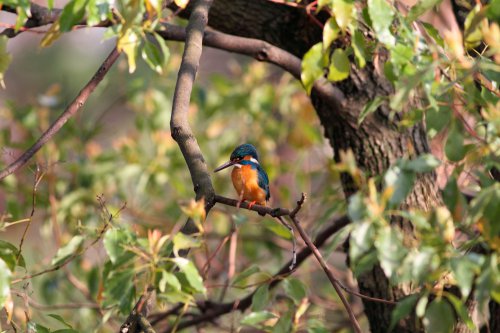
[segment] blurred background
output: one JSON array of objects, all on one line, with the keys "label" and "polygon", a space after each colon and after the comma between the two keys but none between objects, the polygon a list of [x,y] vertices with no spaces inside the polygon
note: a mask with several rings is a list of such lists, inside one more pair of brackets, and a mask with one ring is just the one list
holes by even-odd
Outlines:
[{"label": "blurred background", "polygon": [[[185,162],[169,131],[172,97],[183,44],[169,43],[170,57],[161,75],[151,71],[142,60],[133,74],[129,74],[125,57],[121,57],[81,110],[36,156],[28,166],[0,182],[0,217],[1,239],[18,246],[33,208],[34,213],[23,247],[26,271],[18,270],[19,276],[47,268],[59,249],[77,234],[92,241],[103,222],[96,196],[102,195],[110,212],[114,213],[126,202],[126,207],[113,222],[121,228],[128,228],[140,238],[156,228],[163,234],[173,234],[187,221],[183,209],[195,195]],[[240,56],[205,47],[190,107],[191,124],[210,170],[227,160],[234,147],[245,142],[255,144],[271,182],[271,207],[292,208],[302,192],[308,193],[308,201],[301,213],[302,224],[312,237],[325,228],[325,223],[345,210],[342,190],[331,157],[333,152],[325,140],[315,112],[300,83],[278,68]],[[5,166],[36,140],[65,108],[91,77],[115,44],[114,40],[105,40],[105,28],[79,29],[64,35],[48,48],[39,47],[43,33],[25,32],[9,40],[8,49],[13,59],[4,79],[6,88],[0,91],[0,128],[1,166]],[[208,298],[226,301],[242,297],[267,280],[291,258],[291,242],[288,232],[273,219],[230,207],[216,205],[205,222],[202,245],[190,254],[204,280]],[[82,332],[116,332],[127,308],[102,307],[103,271],[107,256],[100,242],[64,268],[18,284],[17,293],[31,298],[29,309],[21,296],[15,299],[14,320],[23,321],[27,310],[38,322],[49,327],[57,327],[57,322],[48,313],[59,314]],[[318,264],[311,257],[293,276],[302,281],[307,292],[307,313],[297,321],[298,327],[318,327],[314,332],[348,332],[350,325],[341,305]],[[352,275],[345,269],[345,257],[335,249],[343,243],[339,237],[325,247],[325,256],[346,285],[353,287]],[[212,175],[217,194],[236,198],[230,179],[230,170]],[[273,291],[269,310],[279,315],[286,312],[287,293],[280,287]],[[236,313],[224,317],[220,323],[223,329],[239,323],[242,314]],[[257,266],[255,272],[227,289],[227,281]],[[351,302],[356,313],[362,315],[360,299],[352,298]],[[233,223],[238,232],[219,249],[219,244],[230,234]],[[9,24],[15,22],[12,15],[1,13],[0,21]],[[127,302],[129,308],[141,293],[138,289]],[[76,309],[60,306],[84,304]],[[167,299],[161,306],[166,309],[171,305]],[[207,259],[213,254],[210,266],[206,267]]]}]

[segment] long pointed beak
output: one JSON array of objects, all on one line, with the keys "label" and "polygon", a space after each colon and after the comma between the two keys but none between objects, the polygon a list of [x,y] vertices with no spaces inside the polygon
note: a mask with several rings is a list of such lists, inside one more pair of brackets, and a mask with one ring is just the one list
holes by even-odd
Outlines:
[{"label": "long pointed beak", "polygon": [[217,172],[229,167],[235,164],[237,162],[229,160],[231,161],[229,161],[221,165],[214,170],[214,172]]}]

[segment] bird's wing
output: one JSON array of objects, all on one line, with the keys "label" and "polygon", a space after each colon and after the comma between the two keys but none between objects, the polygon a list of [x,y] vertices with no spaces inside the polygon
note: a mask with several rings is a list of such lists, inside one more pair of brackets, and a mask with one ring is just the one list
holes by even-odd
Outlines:
[{"label": "bird's wing", "polygon": [[263,188],[266,192],[266,200],[269,200],[270,196],[269,183],[269,179],[267,174],[258,164],[257,168],[258,178],[258,183],[259,187]]}]

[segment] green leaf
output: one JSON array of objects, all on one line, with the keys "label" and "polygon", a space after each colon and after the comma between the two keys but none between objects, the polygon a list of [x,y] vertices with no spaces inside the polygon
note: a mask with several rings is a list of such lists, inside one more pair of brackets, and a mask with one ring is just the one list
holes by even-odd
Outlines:
[{"label": "green leaf", "polygon": [[411,313],[414,308],[415,304],[419,297],[417,293],[406,297],[398,301],[398,302],[391,314],[391,321],[389,331],[393,330],[400,320],[406,317]]},{"label": "green leaf", "polygon": [[425,312],[429,299],[428,295],[426,292],[419,300],[416,306],[415,311],[416,314],[418,318],[422,318],[425,314]]},{"label": "green leaf", "polygon": [[366,64],[367,53],[365,43],[365,39],[362,34],[360,30],[355,30],[353,34],[352,43],[352,45],[354,52],[358,65],[360,68],[364,68]]},{"label": "green leaf", "polygon": [[135,240],[130,231],[126,229],[113,228],[106,231],[103,241],[104,247],[112,263],[116,265],[120,261],[126,257],[130,257],[131,254],[127,252],[124,248],[125,245],[134,245]]},{"label": "green leaf", "polygon": [[254,327],[259,328],[259,324],[270,319],[278,317],[276,315],[270,312],[266,311],[260,311],[258,312],[252,312],[247,315],[241,320],[240,324]]},{"label": "green leaf", "polygon": [[393,187],[394,192],[389,200],[389,202],[392,206],[396,206],[400,204],[412,190],[413,186],[416,176],[414,172],[403,170],[398,166],[392,166],[386,173],[384,177],[385,187]]},{"label": "green leaf", "polygon": [[4,307],[3,306],[3,305],[8,296],[10,292],[10,284],[11,276],[12,274],[7,265],[1,258],[0,260],[0,306]]},{"label": "green leaf", "polygon": [[324,68],[326,65],[326,58],[323,52],[323,48],[322,43],[316,43],[304,56],[301,65],[302,69],[301,76],[301,80],[306,90],[307,94],[310,95],[314,82],[318,79],[324,75]]},{"label": "green leaf", "polygon": [[374,243],[376,248],[378,251],[378,257],[382,268],[387,277],[392,277],[400,266],[407,252],[406,248],[403,245],[401,232],[397,229],[389,226],[385,226],[379,230]]},{"label": "green leaf", "polygon": [[135,292],[134,291],[134,277],[136,274],[133,269],[125,269],[127,270],[112,271],[111,274],[104,279],[104,290],[103,294],[104,298],[103,307],[118,305],[120,312],[124,314],[129,313],[131,310]]},{"label": "green leaf", "polygon": [[278,236],[288,240],[292,240],[292,235],[289,229],[287,228],[276,220],[274,219],[265,219],[262,223],[264,227]]},{"label": "green leaf", "polygon": [[187,259],[180,257],[171,259],[176,263],[180,270],[185,276],[191,287],[197,292],[204,294],[206,293],[206,289],[203,284],[203,280],[194,264]]},{"label": "green leaf", "polygon": [[87,0],[72,0],[66,4],[63,9],[60,15],[58,20],[59,24],[59,28],[61,32],[65,32],[69,31],[75,25],[81,22],[84,17],[85,13],[85,7],[87,3]]},{"label": "green leaf", "polygon": [[376,111],[381,104],[386,100],[384,96],[376,96],[373,100],[369,101],[364,107],[359,116],[358,121],[358,125],[362,125],[361,124],[366,117],[370,114]]},{"label": "green leaf", "polygon": [[452,333],[455,320],[455,316],[451,307],[448,302],[444,301],[441,299],[435,299],[427,308],[423,321],[424,325],[428,332],[437,333]]},{"label": "green leaf", "polygon": [[449,210],[452,214],[455,220],[461,220],[462,216],[465,212],[461,211],[467,207],[467,203],[465,197],[459,189],[456,177],[453,175],[448,178],[447,183],[442,192],[443,200]]},{"label": "green leaf", "polygon": [[[17,254],[18,254],[18,249],[12,244],[8,242],[1,240],[0,241],[0,257],[8,266],[11,271],[15,270]],[[19,258],[17,265],[25,268],[25,262],[23,257],[22,254]]]},{"label": "green leaf", "polygon": [[431,172],[441,164],[440,160],[431,154],[423,154],[412,160],[406,161],[401,164],[402,169],[419,173]]},{"label": "green leaf", "polygon": [[380,41],[388,46],[394,46],[395,42],[395,39],[390,30],[394,16],[394,10],[392,6],[385,0],[368,0],[368,10],[370,18],[372,22],[372,26],[377,36]]},{"label": "green leaf", "polygon": [[3,79],[4,79],[4,75],[10,64],[12,60],[12,56],[7,51],[7,44],[8,38],[5,36],[0,36],[0,85],[5,89],[5,85]]},{"label": "green leaf", "polygon": [[442,1],[443,0],[421,0],[411,8],[407,16],[407,21],[412,22],[418,18],[427,11],[435,6],[439,5]]},{"label": "green leaf", "polygon": [[171,273],[164,270],[162,272],[162,276],[159,282],[159,289],[161,292],[165,292],[166,288],[167,285],[171,286],[175,291],[180,291],[182,287],[179,281],[175,275]]},{"label": "green leaf", "polygon": [[292,331],[291,328],[293,320],[292,319],[292,315],[293,315],[292,311],[287,311],[278,321],[273,328],[272,333],[289,333]]},{"label": "green leaf", "polygon": [[336,40],[340,33],[340,29],[337,23],[333,17],[330,17],[326,22],[323,31],[323,49],[326,50],[328,49],[334,40]]},{"label": "green leaf", "polygon": [[177,254],[179,250],[185,249],[196,248],[200,246],[201,244],[200,240],[197,239],[188,235],[179,232],[174,236],[173,240],[174,248],[174,253],[176,253]]},{"label": "green leaf", "polygon": [[241,284],[243,282],[249,277],[254,274],[260,272],[260,268],[257,266],[253,265],[246,269],[238,275],[235,278],[232,284],[236,286]]},{"label": "green leaf", "polygon": [[68,328],[72,329],[73,327],[64,320],[64,318],[57,314],[48,314],[48,316],[53,318],[60,322],[61,323]]},{"label": "green leaf", "polygon": [[429,109],[426,113],[425,119],[426,123],[427,131],[428,135],[432,138],[433,137],[448,125],[450,121],[452,116],[452,110],[448,107],[441,107],[435,109],[433,108]]},{"label": "green leaf", "polygon": [[486,236],[486,238],[493,240],[500,235],[500,216],[500,205],[498,204],[500,201],[500,183],[497,182],[492,185],[480,191],[478,195],[473,199],[467,220],[467,224],[477,223],[482,229],[482,234]]},{"label": "green leaf", "polygon": [[453,258],[451,261],[451,266],[453,274],[456,280],[461,292],[462,299],[466,299],[472,290],[472,286],[475,274],[479,272],[479,267],[472,261],[467,256],[463,256],[458,258]]},{"label": "green leaf", "polygon": [[345,79],[349,77],[350,69],[350,63],[347,55],[343,49],[337,48],[333,53],[331,58],[331,62],[329,68],[328,80],[333,81],[340,81]]},{"label": "green leaf", "polygon": [[345,32],[352,20],[354,15],[354,4],[352,1],[338,0],[332,0],[332,8],[333,14],[337,23],[341,30]]},{"label": "green leaf", "polygon": [[464,158],[467,151],[464,143],[464,139],[462,131],[463,130],[461,124],[457,121],[453,121],[450,131],[449,131],[445,146],[445,153],[449,161],[456,162],[460,161]]},{"label": "green leaf", "polygon": [[269,286],[268,284],[264,284],[258,288],[252,297],[252,303],[251,310],[255,312],[258,311],[264,310],[267,306],[269,302],[270,298],[269,289],[268,291]]},{"label": "green leaf", "polygon": [[475,326],[470,316],[469,315],[468,310],[464,303],[463,303],[454,295],[450,293],[446,293],[443,295],[445,295],[453,306],[455,310],[455,311],[459,316],[460,318],[472,332],[475,330]]},{"label": "green leaf", "polygon": [[304,284],[299,280],[295,278],[288,278],[283,282],[284,284],[284,288],[286,295],[290,297],[294,302],[297,305],[301,303],[302,299],[306,297],[307,295],[306,288]]},{"label": "green leaf", "polygon": [[27,324],[27,332],[32,333],[51,333],[49,329],[41,325],[31,321],[30,320]]},{"label": "green leaf", "polygon": [[77,235],[72,238],[66,245],[60,248],[57,252],[55,256],[52,260],[52,265],[58,265],[64,262],[73,255],[77,253],[83,244],[84,240],[83,236],[79,235]]},{"label": "green leaf", "polygon": [[146,39],[141,54],[144,61],[148,64],[150,68],[157,72],[157,73],[162,74],[163,70],[163,63],[164,65],[163,55],[159,47],[153,43]]},{"label": "green leaf", "polygon": [[362,222],[354,228],[350,236],[349,256],[353,264],[363,254],[370,250],[373,244],[374,228],[372,222]]}]

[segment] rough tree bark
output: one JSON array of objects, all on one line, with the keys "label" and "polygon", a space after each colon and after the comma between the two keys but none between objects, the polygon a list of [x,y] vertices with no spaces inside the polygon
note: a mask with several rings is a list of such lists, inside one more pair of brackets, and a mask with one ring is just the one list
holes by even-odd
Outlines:
[{"label": "rough tree bark", "polygon": [[[369,175],[380,175],[399,158],[410,158],[430,151],[423,125],[419,124],[410,129],[399,129],[397,122],[399,117],[389,118],[391,111],[387,105],[383,105],[363,122],[361,126],[357,125],[358,116],[365,104],[376,96],[386,96],[393,93],[393,88],[377,69],[379,64],[370,63],[362,71],[352,66],[350,78],[337,85],[348,100],[344,109],[332,109],[330,105],[319,96],[313,93],[311,99],[324,129],[324,133],[334,150],[334,160],[339,161],[339,151],[351,149],[355,155],[358,165]],[[215,0],[209,16],[209,26],[225,33],[264,40],[300,57],[313,45],[322,40],[322,29],[308,15],[304,9],[288,6],[265,0]],[[358,278],[360,291],[366,295],[391,300],[397,300],[412,292],[408,286],[391,286],[380,267],[376,267]],[[442,203],[434,174],[429,173],[418,177],[414,188],[403,205],[426,210]],[[380,303],[364,302],[365,310],[372,333],[387,333],[391,318],[392,306]],[[394,332],[422,332],[422,326],[417,320],[411,318],[398,324]],[[410,242],[413,238],[412,225],[407,221],[396,219],[392,222],[402,229]],[[356,190],[348,176],[344,176],[341,181],[347,198]],[[455,332],[467,332],[462,325],[457,325]],[[377,59],[381,64],[385,58],[382,53]],[[319,21],[324,21],[324,17],[318,16]],[[185,10],[185,16],[189,11],[189,7]]]}]

